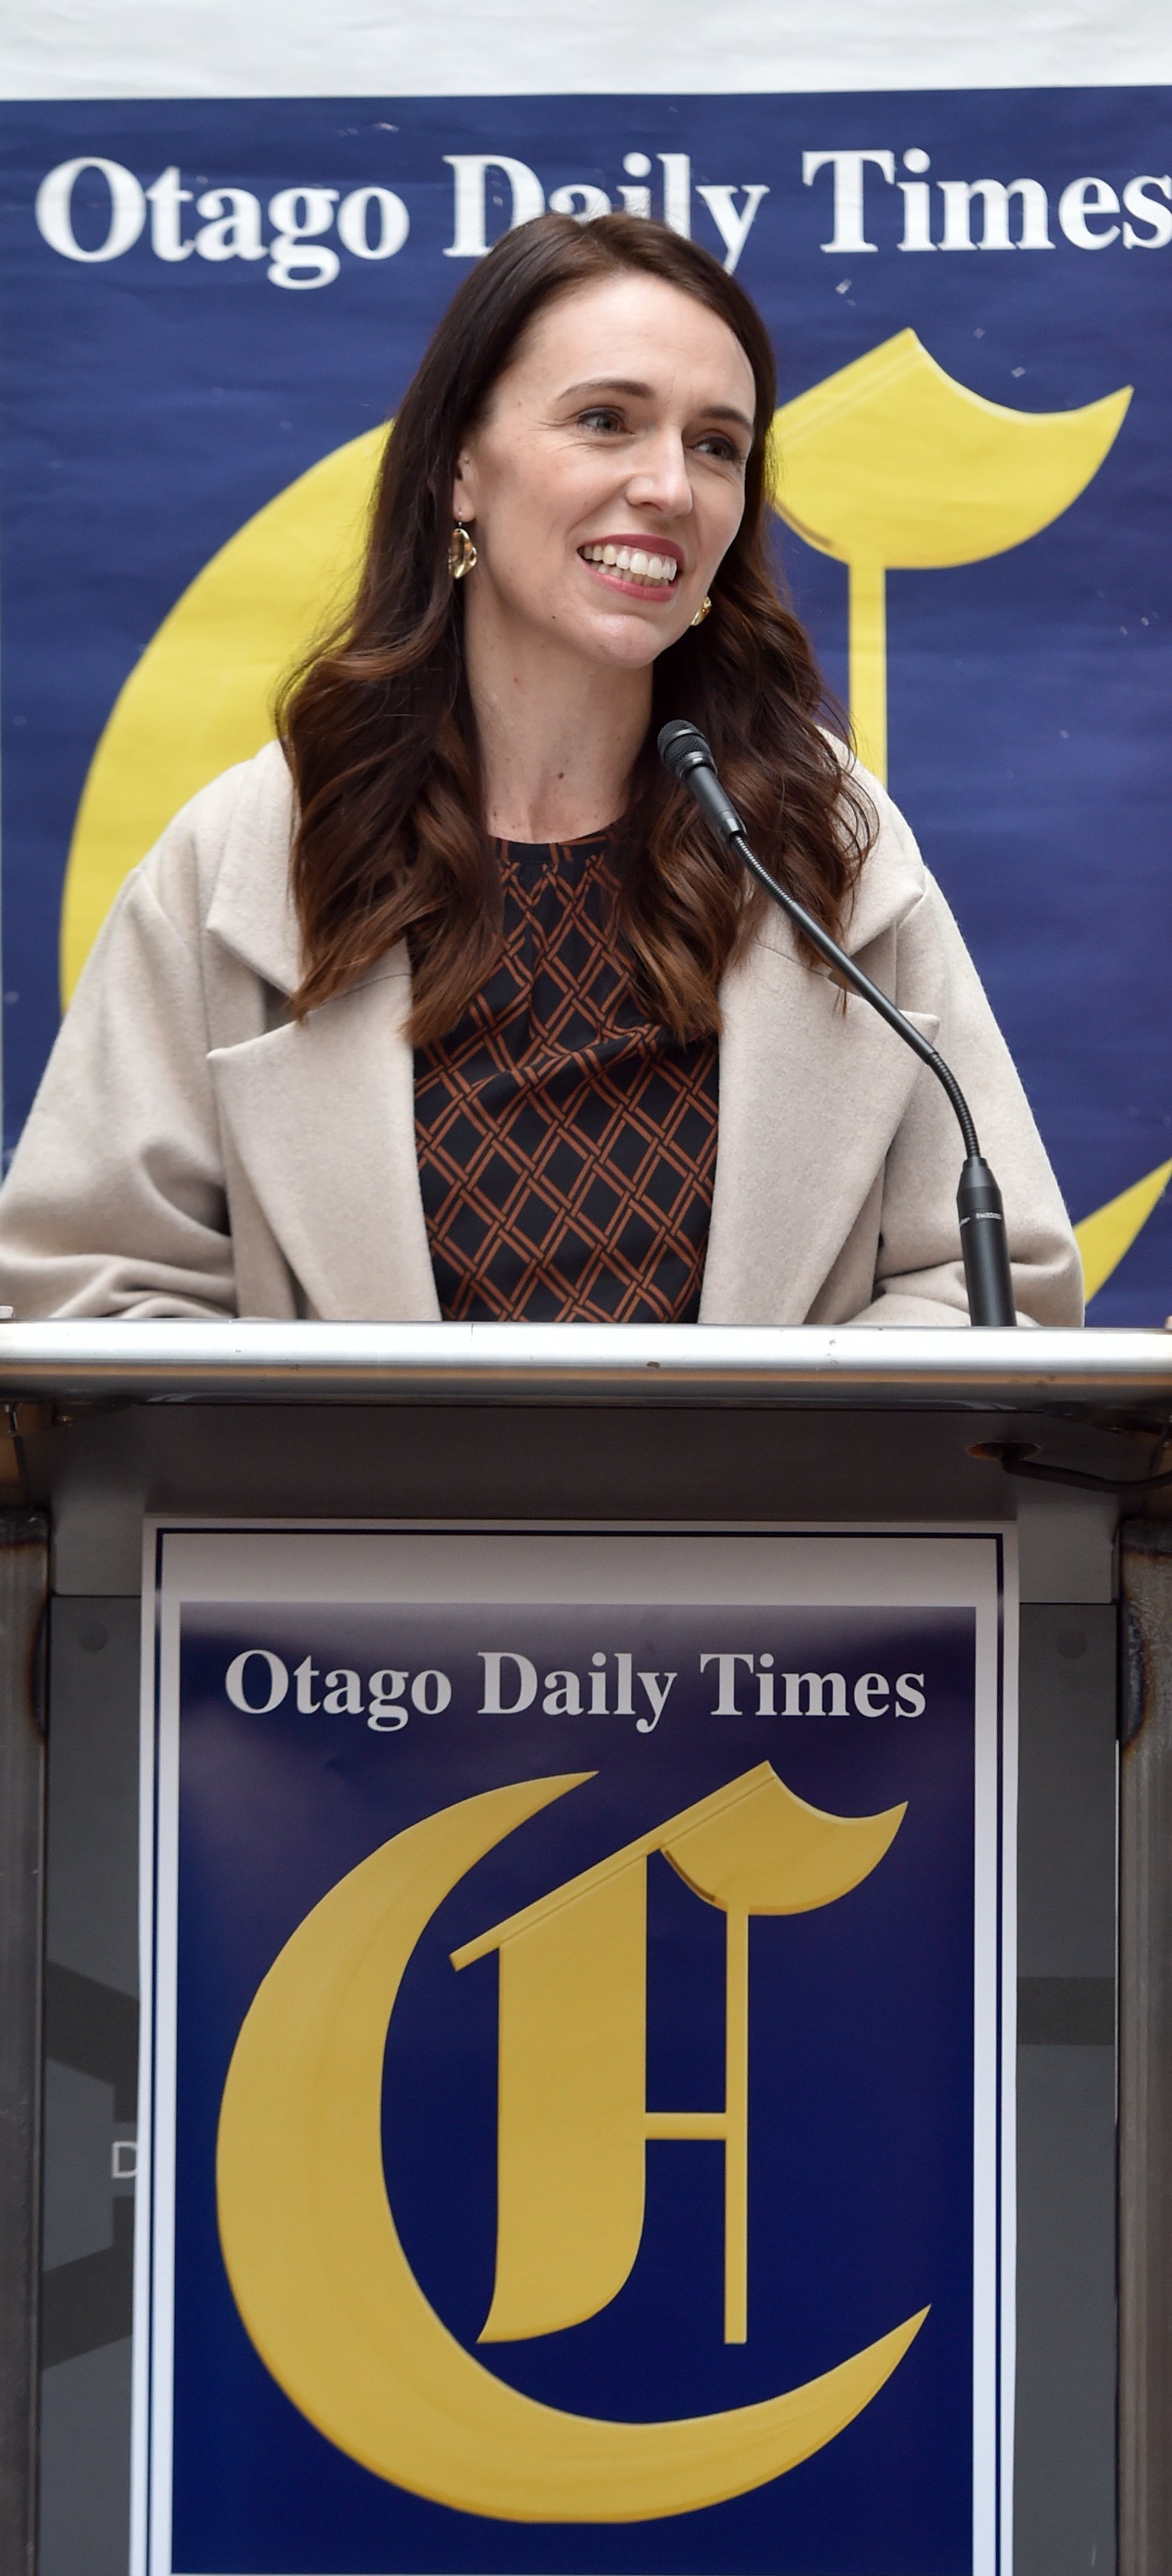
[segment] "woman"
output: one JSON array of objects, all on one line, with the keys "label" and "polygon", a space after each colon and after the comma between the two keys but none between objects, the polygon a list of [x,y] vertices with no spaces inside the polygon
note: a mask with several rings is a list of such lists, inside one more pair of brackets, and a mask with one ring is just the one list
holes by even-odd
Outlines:
[{"label": "woman", "polygon": [[613,1319],[631,1321],[951,1323],[966,1314],[956,1227],[957,1132],[933,1079],[859,1001],[845,997],[723,851],[654,757],[658,725],[683,714],[705,731],[759,853],[939,1042],[958,1072],[1005,1193],[1019,1309],[1041,1323],[1079,1320],[1078,1255],[1026,1103],[960,937],[900,815],[819,722],[822,692],[805,635],[779,599],[769,566],[766,449],[776,394],[767,333],[745,293],[704,252],[649,221],[548,217],[508,235],[466,279],[434,337],[390,439],[355,609],[285,692],[277,743],[198,794],[129,881],[82,979],[0,1201],[0,1294],[23,1316]]}]

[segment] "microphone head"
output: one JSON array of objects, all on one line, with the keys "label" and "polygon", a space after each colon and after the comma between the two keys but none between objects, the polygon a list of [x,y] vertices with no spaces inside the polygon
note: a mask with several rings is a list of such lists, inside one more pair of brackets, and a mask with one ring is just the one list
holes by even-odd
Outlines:
[{"label": "microphone head", "polygon": [[683,720],[672,720],[661,728],[657,740],[660,759],[671,775],[680,780],[685,780],[690,772],[701,766],[714,771],[715,766],[710,748],[705,738],[693,724]]}]

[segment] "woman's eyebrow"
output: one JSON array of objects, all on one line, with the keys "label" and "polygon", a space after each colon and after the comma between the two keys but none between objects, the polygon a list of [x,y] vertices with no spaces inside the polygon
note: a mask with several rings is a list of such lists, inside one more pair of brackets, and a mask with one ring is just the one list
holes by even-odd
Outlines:
[{"label": "woman's eyebrow", "polygon": [[[653,399],[655,388],[637,379],[605,378],[584,380],[565,389],[561,399],[567,400],[593,393],[619,393],[635,399]],[[705,418],[736,422],[751,438],[754,433],[754,422],[735,406],[712,404],[700,407]]]},{"label": "woman's eyebrow", "polygon": [[705,408],[704,416],[711,419],[732,421],[742,427],[751,439],[754,434],[754,422],[735,406],[711,405]]},{"label": "woman's eyebrow", "polygon": [[637,399],[648,399],[653,396],[654,388],[645,382],[614,377],[584,380],[565,389],[562,400],[593,392],[618,392]]}]

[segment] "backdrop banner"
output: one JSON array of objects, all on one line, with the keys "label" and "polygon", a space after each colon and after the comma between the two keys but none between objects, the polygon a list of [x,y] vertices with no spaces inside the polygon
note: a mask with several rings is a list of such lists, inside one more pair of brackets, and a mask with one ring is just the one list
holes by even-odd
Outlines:
[{"label": "backdrop banner", "polygon": [[755,95],[27,101],[9,111],[1,228],[7,380],[2,438],[4,1054],[7,1146],[18,1136],[67,994],[123,877],[190,793],[267,738],[274,681],[345,592],[385,422],[454,286],[502,229],[552,205],[584,217],[622,203],[706,242],[760,302],[778,347],[777,502],[781,560],[866,757],[887,777],[960,919],[1009,1040],[1082,1237],[1094,1321],[1160,1323],[1172,1302],[1172,1023],[1166,1006],[1167,818],[1172,775],[1172,350],[1165,325],[1172,242],[1168,89],[1109,87]]},{"label": "backdrop banner", "polygon": [[1004,1535],[269,1531],[246,1528],[149,1532],[146,1594],[158,1604],[144,1709],[146,2055],[137,2252],[134,2576],[598,2576],[727,2576],[992,2576],[1011,2567],[1015,1716],[1013,1561]]}]

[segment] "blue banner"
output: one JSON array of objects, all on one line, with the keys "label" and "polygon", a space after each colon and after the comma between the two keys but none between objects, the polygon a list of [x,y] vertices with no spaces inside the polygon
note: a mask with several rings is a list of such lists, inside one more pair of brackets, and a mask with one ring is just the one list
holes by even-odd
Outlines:
[{"label": "blue banner", "polygon": [[1003,1710],[998,1539],[385,1539],[243,1532],[161,1540],[159,1707],[146,1710],[147,1800],[157,1801],[149,2059],[153,2178],[139,2190],[139,2576],[379,2576],[750,2570],[765,2576],[994,2576],[1007,2535],[1012,2367],[1012,2131],[999,2034],[1014,1968],[999,1815],[1013,1792],[1013,1729]]},{"label": "blue banner", "polygon": [[829,673],[954,904],[1009,1039],[1083,1241],[1095,1321],[1160,1323],[1172,1301],[1172,1218],[1159,1197],[1172,1153],[1172,1040],[1164,990],[1169,785],[1172,364],[1165,322],[1172,225],[1168,92],[1116,89],[814,96],[73,102],[11,108],[0,228],[7,377],[2,441],[4,1057],[7,1145],[21,1127],[70,985],[122,876],[188,793],[266,736],[272,683],[346,579],[383,422],[466,266],[504,226],[553,203],[585,216],[614,204],[667,217],[734,268],[767,315],[779,355],[780,555]]}]

